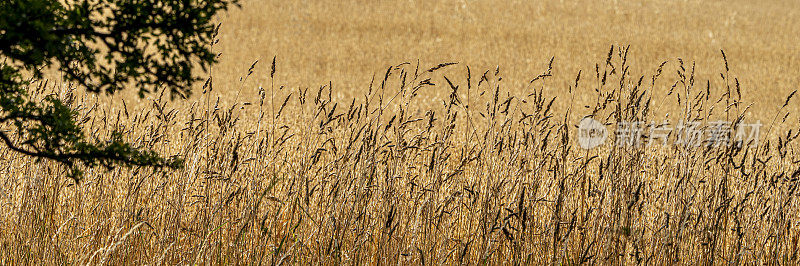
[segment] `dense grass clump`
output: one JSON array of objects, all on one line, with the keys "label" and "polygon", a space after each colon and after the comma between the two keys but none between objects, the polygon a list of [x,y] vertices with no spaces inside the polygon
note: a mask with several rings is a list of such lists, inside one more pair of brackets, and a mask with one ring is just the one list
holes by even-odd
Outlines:
[{"label": "dense grass clump", "polygon": [[[99,140],[119,131],[130,142],[185,161],[182,170],[164,171],[145,168],[119,169],[84,169],[86,177],[78,184],[62,175],[67,170],[58,164],[38,163],[4,148],[0,152],[0,261],[7,263],[44,262],[59,264],[211,264],[357,263],[476,264],[480,263],[565,264],[591,263],[646,264],[797,263],[799,157],[796,152],[799,124],[788,118],[792,97],[774,108],[774,117],[762,118],[761,138],[724,145],[677,145],[678,133],[669,135],[666,145],[617,146],[616,123],[630,121],[678,123],[727,121],[733,128],[760,118],[747,117],[749,106],[740,99],[745,90],[731,74],[723,52],[720,79],[695,81],[695,66],[680,59],[656,65],[652,73],[629,66],[627,47],[613,47],[594,69],[577,73],[571,85],[551,84],[553,63],[519,87],[507,88],[500,68],[477,71],[463,64],[445,63],[426,67],[414,62],[390,66],[365,85],[366,94],[350,99],[338,99],[332,83],[313,88],[280,86],[275,61],[263,71],[254,62],[237,87],[223,89],[237,97],[223,99],[210,77],[197,97],[173,101],[151,94],[146,103],[114,105],[63,84],[28,88],[36,95],[55,94],[81,115],[80,120]],[[586,115],[607,125],[611,138],[598,149],[584,150],[577,145],[576,122]],[[245,83],[252,74],[269,76],[268,86],[252,87]],[[444,98],[421,97],[426,91],[447,91]],[[553,87],[568,97],[547,96]],[[645,140],[651,137],[648,125],[640,137]]]}]

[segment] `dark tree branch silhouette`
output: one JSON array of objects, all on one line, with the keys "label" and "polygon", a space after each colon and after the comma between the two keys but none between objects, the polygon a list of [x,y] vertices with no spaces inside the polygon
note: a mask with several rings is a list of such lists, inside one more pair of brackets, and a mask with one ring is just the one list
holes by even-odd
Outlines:
[{"label": "dark tree branch silhouette", "polygon": [[[82,175],[79,166],[89,167],[100,166],[110,168],[116,165],[134,166],[181,167],[182,161],[178,158],[163,158],[153,151],[134,147],[124,140],[122,133],[114,131],[110,139],[103,141],[89,141],[77,119],[77,112],[52,94],[41,99],[34,99],[29,92],[31,80],[41,79],[45,68],[56,68],[67,81],[78,85],[91,92],[112,94],[127,88],[135,87],[140,97],[158,90],[168,90],[172,98],[190,96],[192,83],[200,80],[195,69],[197,65],[204,71],[217,59],[209,46],[215,39],[220,26],[213,21],[216,14],[238,4],[238,0],[88,0],[66,1],[36,0],[0,1],[0,130],[0,140],[12,150],[36,158],[56,161],[69,167],[71,176],[77,180]],[[23,73],[32,77],[23,80]]]}]

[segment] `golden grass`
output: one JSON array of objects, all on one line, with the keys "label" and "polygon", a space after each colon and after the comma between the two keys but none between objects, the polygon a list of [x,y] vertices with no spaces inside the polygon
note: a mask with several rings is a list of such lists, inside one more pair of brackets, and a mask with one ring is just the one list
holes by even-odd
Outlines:
[{"label": "golden grass", "polygon": [[[174,172],[148,169],[89,169],[79,185],[64,177],[64,168],[0,149],[0,263],[97,264],[400,264],[579,264],[716,264],[797,263],[800,163],[793,140],[799,130],[797,99],[786,100],[798,83],[800,9],[793,2],[597,1],[527,3],[523,1],[275,2],[245,1],[244,7],[221,17],[220,64],[212,69],[213,82],[199,85],[193,98],[171,101],[158,93],[139,100],[127,92],[113,97],[88,95],[53,81],[41,90],[57,92],[81,113],[92,136],[101,138],[117,128],[136,144],[187,159],[185,168]],[[661,121],[669,112],[671,121],[760,120],[764,125],[762,142],[741,149],[670,146],[616,148],[610,144],[588,152],[575,145],[577,119],[592,114],[600,121]]]}]

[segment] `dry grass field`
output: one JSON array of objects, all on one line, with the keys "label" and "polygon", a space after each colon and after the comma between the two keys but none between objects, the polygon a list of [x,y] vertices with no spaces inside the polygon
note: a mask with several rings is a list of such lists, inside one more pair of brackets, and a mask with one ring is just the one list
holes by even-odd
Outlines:
[{"label": "dry grass field", "polygon": [[[379,264],[646,264],[747,264],[793,265],[800,263],[800,156],[796,139],[800,133],[800,99],[790,97],[800,83],[800,5],[793,1],[663,1],[503,1],[497,0],[309,1],[244,1],[241,9],[233,9],[218,18],[222,25],[215,48],[220,60],[187,100],[154,93],[139,99],[133,90],[112,96],[88,94],[59,82],[58,74],[30,89],[60,95],[78,111],[89,133],[101,140],[117,129],[137,145],[185,159],[185,167],[174,171],[145,168],[89,169],[79,183],[65,177],[62,165],[32,159],[0,147],[0,264]],[[674,144],[677,134],[665,145],[618,146],[615,131],[618,121],[664,121],[667,117],[673,126],[681,122],[728,121],[732,126],[759,121],[762,125],[758,142],[698,147]],[[578,121],[589,115],[609,128],[609,140],[598,149],[584,150],[578,144]]]}]

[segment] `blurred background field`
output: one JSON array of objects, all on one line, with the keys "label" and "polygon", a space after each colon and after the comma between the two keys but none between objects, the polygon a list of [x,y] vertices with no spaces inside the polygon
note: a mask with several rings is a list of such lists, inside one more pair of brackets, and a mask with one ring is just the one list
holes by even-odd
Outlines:
[{"label": "blurred background field", "polygon": [[[262,71],[274,56],[279,57],[278,81],[290,87],[315,87],[331,81],[343,99],[357,97],[364,93],[373,75],[381,76],[387,66],[420,60],[423,65],[433,65],[444,62],[458,62],[478,71],[500,67],[504,74],[507,89],[525,89],[528,81],[545,70],[550,57],[555,57],[554,76],[545,92],[555,96],[562,95],[581,69],[584,75],[594,75],[595,64],[602,64],[611,45],[630,45],[630,66],[643,74],[652,74],[661,62],[668,61],[667,69],[676,67],[676,57],[697,64],[697,81],[719,81],[719,72],[725,68],[719,51],[725,49],[733,75],[738,77],[744,89],[743,101],[756,103],[754,116],[768,116],[800,82],[800,44],[800,5],[791,1],[609,1],[496,1],[474,0],[410,1],[244,1],[242,8],[220,18],[222,26],[219,50],[222,54],[221,62],[214,70],[218,85],[224,88],[238,87],[238,77],[246,73],[251,61],[262,60]],[[266,84],[268,76],[263,71],[248,80],[250,87]]]}]

